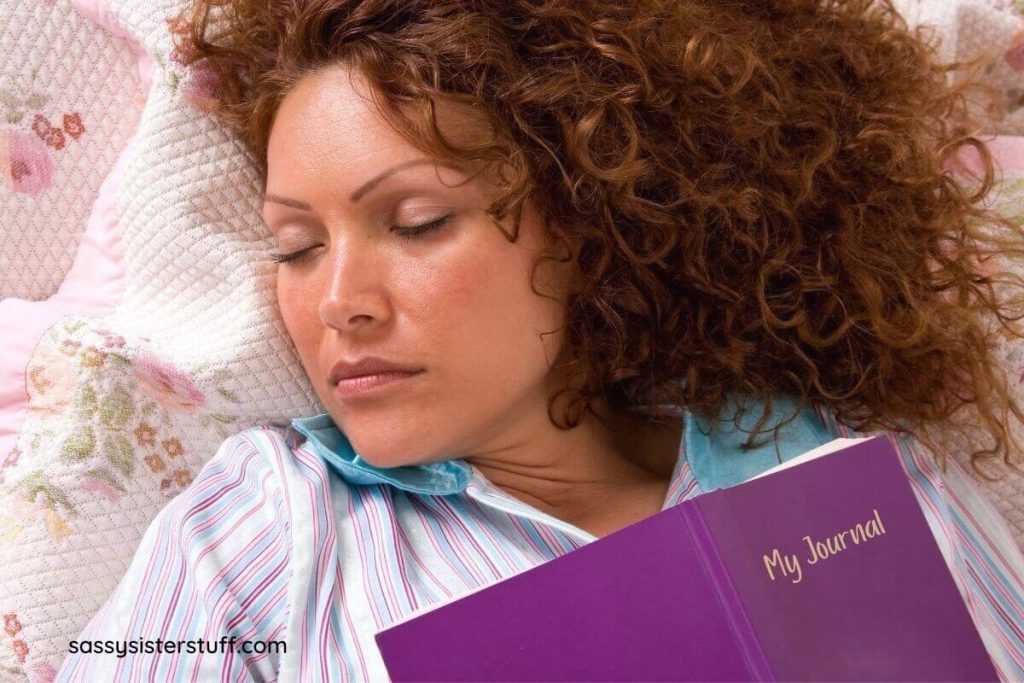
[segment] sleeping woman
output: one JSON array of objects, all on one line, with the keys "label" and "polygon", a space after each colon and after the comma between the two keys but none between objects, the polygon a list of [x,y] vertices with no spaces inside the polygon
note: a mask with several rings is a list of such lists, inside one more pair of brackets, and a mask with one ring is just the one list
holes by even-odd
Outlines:
[{"label": "sleeping woman", "polygon": [[[1010,460],[1015,447],[1007,418],[1024,419],[990,350],[994,333],[1024,337],[999,289],[995,254],[1024,255],[1022,229],[984,207],[995,170],[959,87],[886,1],[719,0],[196,0],[173,24],[180,58],[219,77],[216,115],[248,145],[263,172],[262,216],[274,239],[279,312],[325,413],[294,418],[287,427],[256,426],[225,440],[192,484],[154,519],[120,585],[81,635],[81,640],[203,640],[208,650],[69,655],[57,680],[344,681],[387,680],[373,634],[411,613],[522,572],[712,489],[732,486],[833,437],[880,433],[899,436],[901,463],[1001,678],[1024,679],[1024,561],[1004,520],[944,448],[936,428],[974,429],[972,462]],[[974,150],[983,170],[972,177],[950,171],[962,150]]]}]

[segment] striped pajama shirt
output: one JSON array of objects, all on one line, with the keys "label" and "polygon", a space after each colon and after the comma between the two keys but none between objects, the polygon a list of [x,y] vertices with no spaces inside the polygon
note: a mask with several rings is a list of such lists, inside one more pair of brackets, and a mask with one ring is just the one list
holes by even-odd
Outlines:
[{"label": "striped pajama shirt", "polygon": [[[373,634],[415,611],[454,598],[546,562],[597,539],[592,535],[518,500],[489,482],[477,468],[462,460],[396,468],[378,469],[355,454],[328,414],[293,420],[288,427],[257,426],[226,439],[188,489],[170,502],[154,519],[118,588],[86,627],[79,640],[190,640],[285,641],[286,653],[69,654],[56,681],[388,681]],[[893,436],[910,484],[1002,681],[1024,681],[1024,560],[1004,520],[959,465],[950,459],[943,474],[920,445]],[[829,412],[806,408],[799,419],[783,429],[778,444],[739,454],[736,433],[706,434],[685,410],[683,436],[663,509],[713,489],[736,484],[832,438],[862,436],[838,424]]]}]

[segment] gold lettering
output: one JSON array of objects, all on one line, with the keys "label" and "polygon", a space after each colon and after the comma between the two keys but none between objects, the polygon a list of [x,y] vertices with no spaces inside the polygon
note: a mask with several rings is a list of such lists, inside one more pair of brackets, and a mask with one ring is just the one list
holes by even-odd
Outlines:
[{"label": "gold lettering", "polygon": [[[857,523],[853,528],[841,531],[829,537],[824,542],[813,540],[809,534],[802,538],[807,544],[809,555],[806,563],[813,565],[848,549],[846,537],[848,533],[854,545],[886,533],[878,510],[873,508],[874,518],[864,523]],[[776,547],[770,555],[762,555],[764,564],[771,581],[775,580],[775,570],[781,570],[782,576],[797,575],[791,583],[799,583],[802,579],[802,568],[798,555],[784,555]]]},{"label": "gold lettering", "polygon": [[791,573],[795,571],[797,578],[791,582],[793,583],[799,583],[802,579],[802,569],[798,558],[794,555],[789,555],[786,563],[788,569]]},{"label": "gold lettering", "polygon": [[812,565],[817,563],[819,559],[815,550],[815,546],[811,539],[809,535],[808,535],[803,538],[806,540],[809,547],[812,559],[808,560],[808,564]]},{"label": "gold lettering", "polygon": [[795,555],[783,556],[776,547],[773,551],[771,556],[765,555],[762,556],[765,567],[771,580],[774,581],[775,575],[773,569],[779,568],[780,563],[782,575],[786,576],[792,573],[796,573],[797,578],[791,583],[799,583],[802,579],[802,569],[798,559]]},{"label": "gold lettering", "polygon": [[[763,555],[763,559],[766,569],[771,580],[774,581],[775,577],[773,570],[773,568],[778,566],[782,560],[779,550],[775,548],[770,559],[768,555]],[[783,573],[785,573],[785,569],[783,567]]]}]

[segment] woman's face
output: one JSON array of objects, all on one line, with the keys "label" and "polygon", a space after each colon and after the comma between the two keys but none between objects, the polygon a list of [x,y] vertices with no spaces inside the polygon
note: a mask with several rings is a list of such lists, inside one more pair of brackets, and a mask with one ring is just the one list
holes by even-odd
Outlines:
[{"label": "woman's face", "polygon": [[[278,264],[277,291],[281,314],[319,398],[363,459],[382,467],[431,462],[500,449],[547,422],[547,393],[562,380],[549,368],[559,355],[568,278],[565,265],[541,265],[534,281],[538,291],[556,297],[554,302],[530,290],[531,265],[542,246],[542,228],[529,210],[524,215],[517,243],[509,243],[485,212],[495,188],[481,178],[455,187],[468,173],[434,163],[386,124],[369,100],[369,89],[358,73],[339,66],[303,78],[283,100],[269,138],[267,193],[264,214],[282,255],[304,252],[298,259]],[[356,396],[344,396],[328,379],[337,361],[352,362],[372,356],[423,370]],[[468,136],[470,127],[454,117],[441,123],[446,135]],[[411,234],[417,226],[428,226],[422,234]]]}]

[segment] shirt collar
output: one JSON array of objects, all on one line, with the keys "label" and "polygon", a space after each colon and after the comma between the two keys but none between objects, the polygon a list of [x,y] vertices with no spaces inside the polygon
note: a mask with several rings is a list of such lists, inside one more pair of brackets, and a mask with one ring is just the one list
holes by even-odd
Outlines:
[{"label": "shirt collar", "polygon": [[[683,410],[684,425],[681,458],[685,457],[701,490],[706,492],[735,485],[834,438],[834,434],[811,407],[804,407],[795,420],[779,430],[778,440],[770,440],[759,448],[745,451],[739,447],[758,420],[762,410],[760,401],[745,399],[746,412],[738,430],[730,418],[721,418],[716,429],[711,429],[709,422]],[[298,433],[306,438],[314,451],[346,481],[356,484],[388,484],[407,491],[423,494],[447,495],[463,492],[473,476],[473,467],[462,458],[426,464],[384,468],[376,467],[360,457],[327,412],[316,416],[291,419],[289,446],[295,447],[299,443],[293,434]],[[772,404],[784,408],[771,416],[788,416],[795,406],[791,398],[776,395]],[[731,415],[737,399],[733,398],[724,414]],[[768,428],[774,426],[779,420],[769,420]],[[675,472],[681,471],[677,460]]]},{"label": "shirt collar", "polygon": [[[444,495],[458,493],[465,489],[472,477],[472,467],[463,459],[455,459],[427,464],[384,468],[377,467],[362,459],[355,451],[347,437],[338,428],[328,412],[311,417],[291,419],[291,428],[305,437],[315,452],[345,480],[355,484],[376,484],[385,483],[407,491],[424,494]],[[288,444],[294,446],[297,442]]]},{"label": "shirt collar", "polygon": [[[746,481],[790,459],[835,439],[836,435],[828,421],[809,404],[796,411],[796,397],[775,393],[772,400],[772,411],[757,440],[762,445],[746,450],[740,447],[753,431],[761,417],[764,403],[751,397],[732,395],[716,424],[705,418],[686,412],[684,428],[684,450],[692,472],[702,492],[707,493],[717,489],[730,487]],[[771,438],[771,431],[795,412],[797,417],[779,428],[777,438]],[[739,426],[733,420],[735,411],[742,406],[744,411],[738,416]]]}]

